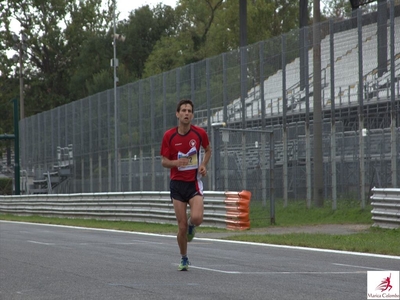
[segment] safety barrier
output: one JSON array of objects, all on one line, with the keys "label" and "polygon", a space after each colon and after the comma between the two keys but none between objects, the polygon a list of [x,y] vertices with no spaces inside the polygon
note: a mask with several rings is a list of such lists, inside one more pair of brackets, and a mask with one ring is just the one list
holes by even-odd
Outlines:
[{"label": "safety barrier", "polygon": [[245,230],[250,228],[249,207],[250,202],[251,198],[251,192],[247,191],[243,191],[238,193],[232,192],[225,192],[226,200],[225,198],[226,208],[226,220],[227,228],[234,230]]},{"label": "safety barrier", "polygon": [[[96,193],[74,194],[47,194],[11,196],[0,196],[0,213],[4,214],[27,215],[37,215],[49,217],[84,218],[89,219],[96,219],[120,221],[130,221],[167,224],[176,224],[174,209],[170,199],[169,192],[124,192],[122,193]],[[232,192],[224,192],[204,191],[204,216],[202,226],[225,228],[231,230],[245,230],[250,228],[249,209],[251,195],[250,191]]]},{"label": "safety barrier", "polygon": [[370,197],[371,201],[371,205],[373,206],[372,213],[372,219],[374,222],[373,226],[376,227],[387,228],[391,229],[400,228],[400,189],[388,188],[372,188],[373,195]]}]

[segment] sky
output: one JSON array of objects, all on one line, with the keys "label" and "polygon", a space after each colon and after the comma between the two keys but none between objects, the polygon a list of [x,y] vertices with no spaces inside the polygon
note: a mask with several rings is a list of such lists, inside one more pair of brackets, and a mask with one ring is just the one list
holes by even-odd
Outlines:
[{"label": "sky", "polygon": [[120,18],[118,19],[126,19],[129,15],[130,12],[135,9],[141,7],[145,5],[149,5],[151,8],[155,6],[159,3],[173,7],[177,6],[176,5],[177,0],[116,0],[117,7],[117,11],[121,12],[120,13]]}]

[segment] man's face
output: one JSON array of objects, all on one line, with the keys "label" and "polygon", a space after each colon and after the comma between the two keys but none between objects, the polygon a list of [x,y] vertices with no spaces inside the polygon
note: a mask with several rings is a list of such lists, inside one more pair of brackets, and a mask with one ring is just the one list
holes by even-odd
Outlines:
[{"label": "man's face", "polygon": [[192,107],[190,104],[184,104],[180,106],[180,111],[178,112],[176,112],[176,116],[181,124],[190,124],[194,116],[193,114]]}]

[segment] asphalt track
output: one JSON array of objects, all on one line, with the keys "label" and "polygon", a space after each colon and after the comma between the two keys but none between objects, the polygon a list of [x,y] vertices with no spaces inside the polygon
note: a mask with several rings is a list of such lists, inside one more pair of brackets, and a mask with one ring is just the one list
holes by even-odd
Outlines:
[{"label": "asphalt track", "polygon": [[367,271],[400,270],[400,257],[346,252],[228,241],[203,238],[195,238],[189,245],[189,257],[192,263],[188,272],[178,272],[179,255],[175,236],[159,235],[118,231],[0,221],[0,300],[21,299],[69,299],[186,299],[283,299],[341,299],[367,299]]}]

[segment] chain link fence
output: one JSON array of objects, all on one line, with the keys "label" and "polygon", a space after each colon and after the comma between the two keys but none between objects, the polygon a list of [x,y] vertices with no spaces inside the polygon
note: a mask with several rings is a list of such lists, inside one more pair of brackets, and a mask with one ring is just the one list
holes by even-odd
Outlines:
[{"label": "chain link fence", "polygon": [[[41,179],[44,173],[62,168],[70,168],[71,175],[52,189],[52,193],[68,193],[138,191],[166,191],[169,186],[169,170],[162,168],[159,153],[160,145],[164,131],[177,125],[175,115],[176,103],[184,97],[194,101],[195,123],[205,128],[213,137],[214,163],[210,164],[211,175],[203,179],[205,190],[251,190],[254,200],[265,201],[271,194],[272,187],[276,196],[286,199],[311,199],[313,171],[314,93],[313,67],[313,47],[321,47],[321,89],[324,183],[324,197],[329,198],[353,196],[360,197],[363,188],[368,190],[372,187],[395,187],[400,185],[400,129],[399,103],[400,99],[400,6],[389,0],[374,13],[356,16],[347,20],[330,20],[313,27],[307,27],[264,41],[117,88],[116,102],[113,90],[108,90],[54,109],[24,119],[20,122],[21,140],[21,167],[37,179]],[[231,132],[229,142],[224,142],[223,130],[212,126],[224,121],[230,129],[252,129],[247,132]],[[71,148],[69,163],[61,166],[57,148]],[[269,136],[263,136],[262,132],[273,132],[274,160],[271,166]],[[313,41],[313,29],[321,33],[321,42],[317,44]],[[270,185],[271,180],[269,171],[273,165],[275,169],[274,187]]]}]

